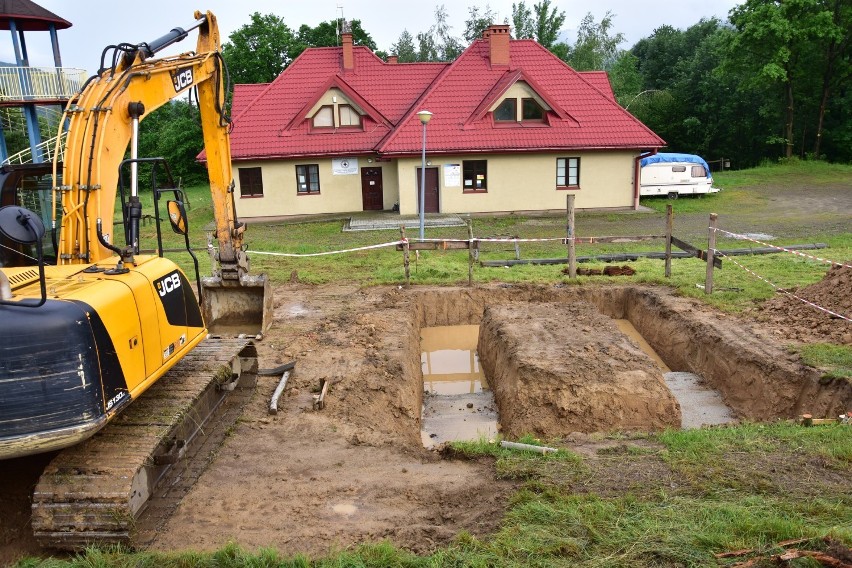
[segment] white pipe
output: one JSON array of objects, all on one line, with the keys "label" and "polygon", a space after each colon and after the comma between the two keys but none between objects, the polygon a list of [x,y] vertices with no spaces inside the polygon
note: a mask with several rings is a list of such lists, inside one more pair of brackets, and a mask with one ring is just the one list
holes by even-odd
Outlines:
[{"label": "white pipe", "polygon": [[500,444],[503,448],[535,452],[545,454],[558,452],[558,449],[556,448],[520,443],[505,441],[501,441]]},{"label": "white pipe", "polygon": [[277,414],[278,410],[278,402],[286,386],[288,379],[290,375],[290,371],[285,371],[277,387],[274,392],[270,402],[269,409],[269,414]]}]

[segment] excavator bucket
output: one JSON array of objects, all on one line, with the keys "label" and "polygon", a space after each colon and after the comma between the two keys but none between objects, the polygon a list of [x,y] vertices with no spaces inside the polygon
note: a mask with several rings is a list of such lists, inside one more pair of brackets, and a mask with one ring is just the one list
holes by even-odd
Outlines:
[{"label": "excavator bucket", "polygon": [[238,282],[224,280],[220,277],[202,277],[202,310],[207,327],[211,334],[221,336],[256,335],[264,333],[271,324],[273,316],[273,302],[270,284],[265,274],[242,276]]}]

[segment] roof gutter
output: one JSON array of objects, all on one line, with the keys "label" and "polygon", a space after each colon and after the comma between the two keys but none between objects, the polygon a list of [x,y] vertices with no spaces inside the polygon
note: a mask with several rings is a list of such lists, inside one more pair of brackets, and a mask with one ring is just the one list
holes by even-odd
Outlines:
[{"label": "roof gutter", "polygon": [[654,155],[658,153],[658,149],[656,148],[646,153],[641,154],[634,159],[634,202],[633,209],[638,211],[640,200],[640,171],[641,173],[640,161],[644,158]]}]

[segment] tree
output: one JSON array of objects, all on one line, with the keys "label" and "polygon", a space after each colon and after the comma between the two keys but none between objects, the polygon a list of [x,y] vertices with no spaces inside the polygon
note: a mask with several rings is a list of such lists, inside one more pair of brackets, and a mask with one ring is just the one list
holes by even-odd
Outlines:
[{"label": "tree", "polygon": [[[207,182],[205,167],[196,162],[195,158],[203,148],[203,139],[198,108],[184,100],[175,99],[144,117],[140,126],[139,147],[139,155],[145,157],[161,157],[165,158],[175,179],[181,178],[185,186]],[[150,173],[144,167],[140,169],[140,188],[150,187]],[[158,180],[165,181],[161,176],[163,172],[159,171]]]},{"label": "tree", "polygon": [[296,38],[302,50],[308,47],[334,47],[340,45],[340,35],[344,30],[344,25],[352,33],[353,45],[365,46],[375,51],[376,45],[370,34],[363,29],[360,20],[354,20],[344,23],[339,20],[329,20],[321,23],[314,27],[303,24],[299,29]]},{"label": "tree", "polygon": [[542,0],[534,5],[530,11],[523,0],[517,4],[512,4],[512,18],[516,39],[534,39],[548,49],[552,49],[555,44],[566,18],[565,11],[558,12],[556,7],[550,8],[551,0]]},{"label": "tree", "polygon": [[251,15],[251,21],[230,34],[229,41],[222,45],[223,56],[227,64],[233,83],[267,83],[275,79],[300,51],[292,30],[284,23],[283,19],[273,14],[262,15],[256,12]]},{"label": "tree", "polygon": [[418,60],[418,54],[414,43],[414,39],[408,31],[405,28],[396,43],[392,44],[391,49],[392,53],[398,56],[398,61],[403,63],[414,62]]},{"label": "tree", "polygon": [[[451,35],[446,6],[442,5],[435,8],[435,23],[426,31],[417,33],[414,39],[408,31],[404,30],[397,42],[391,47],[400,57],[399,61],[418,61],[422,62],[433,61],[450,61],[458,57],[464,49],[462,42],[457,38]],[[409,59],[412,53],[414,54],[414,59]]]},{"label": "tree", "polygon": [[478,6],[473,6],[469,7],[469,17],[465,22],[465,30],[463,33],[463,37],[469,44],[481,37],[485,30],[496,21],[497,14],[491,10],[490,5],[486,4],[485,10],[480,15],[480,10]]},{"label": "tree", "polygon": [[577,70],[599,70],[606,69],[614,64],[619,54],[618,46],[625,41],[623,33],[610,34],[613,25],[613,14],[608,10],[598,25],[590,12],[584,17],[580,24],[575,45],[568,50],[567,63]]},{"label": "tree", "polygon": [[817,125],[813,153],[816,158],[820,158],[825,115],[832,91],[848,83],[852,76],[852,5],[842,0],[825,0],[822,8],[831,12],[831,24],[827,26],[817,46],[820,53],[820,65],[823,70],[817,120]]},{"label": "tree", "polygon": [[783,94],[779,103],[783,108],[783,128],[780,140],[784,145],[784,155],[788,158],[793,156],[796,98],[799,82],[811,79],[813,71],[800,66],[802,57],[815,42],[820,42],[834,25],[831,12],[823,9],[824,0],[789,0],[781,3],[771,0],[749,0],[731,10],[730,20],[738,32],[732,44],[731,61],[748,75],[752,81],[769,88],[779,86]]}]

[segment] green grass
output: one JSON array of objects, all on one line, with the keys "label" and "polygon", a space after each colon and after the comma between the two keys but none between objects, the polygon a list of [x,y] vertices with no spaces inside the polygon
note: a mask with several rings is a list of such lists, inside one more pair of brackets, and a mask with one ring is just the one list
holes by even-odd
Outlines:
[{"label": "green grass", "polygon": [[824,376],[827,378],[841,378],[852,379],[852,347],[821,343],[798,346],[794,350],[800,353],[804,363],[808,365],[826,370]]},{"label": "green grass", "polygon": [[714,184],[724,190],[765,185],[781,188],[805,184],[812,186],[841,185],[848,185],[848,181],[852,175],[852,165],[844,164],[835,164],[819,161],[792,160],[785,163],[767,164],[754,168],[743,170],[728,171],[713,174]]}]

